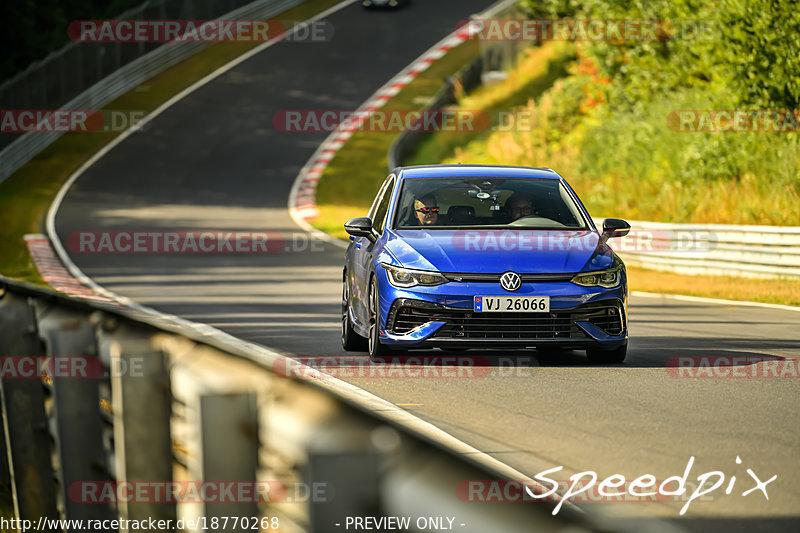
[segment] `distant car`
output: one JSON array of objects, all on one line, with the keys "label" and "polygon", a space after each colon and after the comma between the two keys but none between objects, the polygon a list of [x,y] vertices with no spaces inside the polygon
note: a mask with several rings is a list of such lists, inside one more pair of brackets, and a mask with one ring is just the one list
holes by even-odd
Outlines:
[{"label": "distant car", "polygon": [[344,225],[350,237],[343,274],[342,320],[342,343],[345,350],[367,350],[373,358],[402,349],[438,347],[448,349],[501,346],[584,349],[593,363],[619,363],[625,359],[628,340],[627,313],[627,280],[624,264],[605,241],[627,234],[631,225],[619,219],[606,219],[600,232],[567,181],[554,171],[546,168],[468,165],[397,167],[383,183],[366,217],[352,219]]},{"label": "distant car", "polygon": [[405,4],[409,4],[410,0],[362,0],[362,6],[366,8],[381,7],[392,7],[390,8],[398,7]]}]

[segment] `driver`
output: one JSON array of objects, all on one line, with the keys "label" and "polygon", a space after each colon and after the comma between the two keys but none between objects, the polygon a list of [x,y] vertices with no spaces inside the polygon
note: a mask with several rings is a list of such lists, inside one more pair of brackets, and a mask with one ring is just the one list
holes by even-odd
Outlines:
[{"label": "driver", "polygon": [[505,206],[511,217],[511,221],[514,221],[526,216],[533,214],[533,210],[532,199],[527,195],[519,193],[514,193],[506,202]]},{"label": "driver", "polygon": [[426,226],[429,225],[436,225],[439,219],[439,208],[436,198],[431,194],[427,194],[415,200],[414,203],[415,216],[420,225]]}]

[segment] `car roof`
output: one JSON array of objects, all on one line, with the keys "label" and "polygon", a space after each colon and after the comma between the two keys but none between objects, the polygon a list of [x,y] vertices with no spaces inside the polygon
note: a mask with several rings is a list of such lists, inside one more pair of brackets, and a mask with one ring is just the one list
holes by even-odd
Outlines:
[{"label": "car roof", "polygon": [[542,167],[528,167],[497,165],[467,165],[458,164],[454,165],[429,165],[400,167],[395,171],[404,179],[443,177],[484,177],[507,178],[529,178],[552,179],[556,180],[560,179],[560,175],[551,169]]}]

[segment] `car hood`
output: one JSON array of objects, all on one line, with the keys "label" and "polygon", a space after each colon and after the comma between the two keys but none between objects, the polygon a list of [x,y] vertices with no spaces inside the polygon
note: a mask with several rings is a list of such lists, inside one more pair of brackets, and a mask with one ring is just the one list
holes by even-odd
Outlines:
[{"label": "car hood", "polygon": [[598,270],[608,267],[613,259],[613,251],[601,241],[597,232],[589,230],[550,231],[546,230],[435,230],[415,229],[390,231],[386,244],[387,250],[406,268],[447,272],[499,273],[511,270],[521,273],[574,273],[583,270]]}]

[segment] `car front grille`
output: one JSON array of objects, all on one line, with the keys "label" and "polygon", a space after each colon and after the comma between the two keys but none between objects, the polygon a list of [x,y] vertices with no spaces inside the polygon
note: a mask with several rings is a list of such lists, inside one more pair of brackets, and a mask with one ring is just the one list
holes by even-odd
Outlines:
[{"label": "car front grille", "polygon": [[546,313],[479,313],[466,309],[459,309],[413,300],[400,300],[393,305],[388,318],[387,330],[393,334],[402,335],[420,326],[432,321],[440,321],[445,323],[430,339],[451,339],[497,340],[586,339],[586,334],[577,326],[576,322],[589,322],[610,335],[620,335],[624,329],[620,300],[608,300],[601,302],[585,304],[568,310],[557,310]]},{"label": "car front grille", "polygon": [[[481,283],[499,283],[502,273],[466,273],[442,272],[441,274],[450,281]],[[520,273],[521,283],[550,282],[567,282],[573,279],[576,274],[572,273]]]}]

